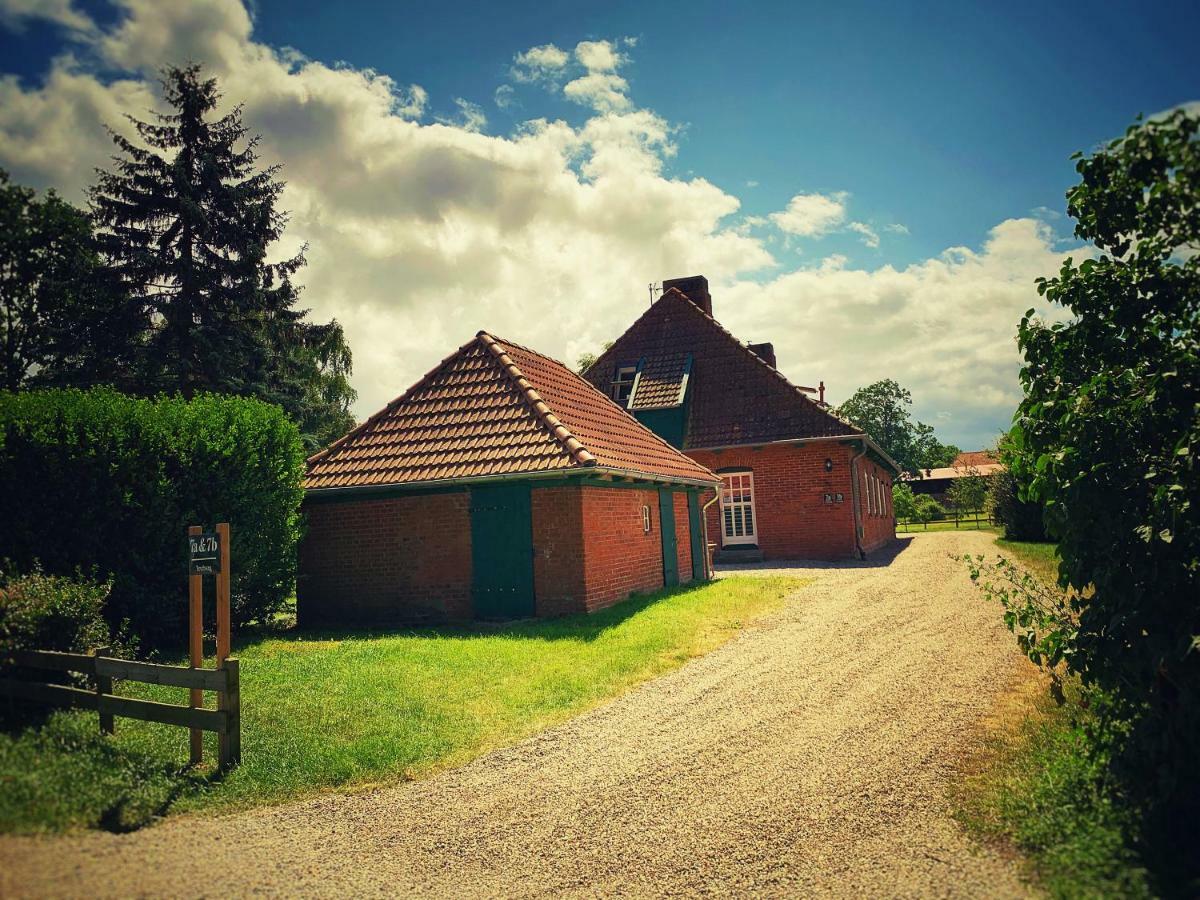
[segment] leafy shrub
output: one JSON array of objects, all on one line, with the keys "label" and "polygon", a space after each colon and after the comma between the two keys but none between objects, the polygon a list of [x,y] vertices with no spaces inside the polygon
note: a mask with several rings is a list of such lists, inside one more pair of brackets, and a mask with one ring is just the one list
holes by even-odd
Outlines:
[{"label": "leafy shrub", "polygon": [[931,496],[923,494],[916,496],[914,502],[915,516],[918,521],[924,523],[944,520],[947,514],[946,508]]},{"label": "leafy shrub", "polygon": [[1043,509],[1039,503],[1025,501],[1020,498],[1019,486],[1013,473],[1006,469],[997,472],[990,477],[988,501],[992,517],[1004,529],[1004,537],[1009,540],[1042,542],[1047,540],[1043,519]]},{"label": "leafy shrub", "polygon": [[110,630],[103,616],[104,605],[111,589],[111,584],[78,577],[48,575],[36,568],[31,573],[20,575],[0,571],[0,659],[13,650],[32,649],[83,652],[109,643]]},{"label": "leafy shrub", "polygon": [[893,486],[893,510],[897,518],[910,521],[916,518],[916,500],[910,485],[903,482],[895,482]]},{"label": "leafy shrub", "polygon": [[186,630],[186,527],[192,524],[231,523],[232,623],[237,626],[268,617],[280,609],[294,588],[303,452],[296,428],[278,407],[247,398],[201,395],[190,400],[174,397],[135,399],[107,389],[0,393],[0,496],[5,496],[6,514],[0,518],[0,547],[19,567],[30,568],[39,561],[48,573],[67,574],[93,568],[113,585],[105,613],[110,624],[128,619],[133,632],[151,646],[182,642]]}]

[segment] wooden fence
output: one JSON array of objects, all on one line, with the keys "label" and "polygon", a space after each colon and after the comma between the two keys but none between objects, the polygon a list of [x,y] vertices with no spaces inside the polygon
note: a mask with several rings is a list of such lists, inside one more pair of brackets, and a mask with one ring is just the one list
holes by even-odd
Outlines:
[{"label": "wooden fence", "polygon": [[[106,647],[89,654],[49,651],[14,651],[8,658],[14,665],[42,670],[80,673],[90,677],[96,686],[92,689],[0,677],[0,697],[98,711],[101,731],[111,735],[117,716],[191,728],[193,735],[203,731],[216,732],[219,737],[219,765],[224,769],[240,762],[240,688],[238,659],[229,657],[215,669],[189,668],[111,658]],[[113,679],[217,692],[218,709],[198,708],[118,696],[113,693]]]},{"label": "wooden fence", "polygon": [[903,533],[909,533],[916,530],[929,530],[929,526],[933,525],[936,530],[948,528],[952,522],[955,529],[963,528],[976,529],[995,524],[989,512],[985,510],[960,510],[950,507],[940,519],[931,519],[925,522],[915,518],[896,517],[897,531]]}]

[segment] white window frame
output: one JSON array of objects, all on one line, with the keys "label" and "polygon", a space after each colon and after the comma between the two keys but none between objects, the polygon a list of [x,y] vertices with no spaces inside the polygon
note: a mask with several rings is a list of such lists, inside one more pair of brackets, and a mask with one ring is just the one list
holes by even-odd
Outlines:
[{"label": "white window frame", "polygon": [[[616,403],[623,406],[627,406],[632,393],[633,386],[637,372],[637,365],[630,366],[617,366],[613,378],[610,384],[609,396]],[[628,391],[624,397],[619,396],[622,388],[628,387]]]},{"label": "white window frame", "polygon": [[[722,547],[758,544],[757,533],[758,516],[756,507],[753,474],[751,469],[720,473],[722,480],[720,495],[720,527]],[[733,501],[735,490],[739,497],[746,497],[749,499]],[[750,528],[746,530],[747,510]]]}]

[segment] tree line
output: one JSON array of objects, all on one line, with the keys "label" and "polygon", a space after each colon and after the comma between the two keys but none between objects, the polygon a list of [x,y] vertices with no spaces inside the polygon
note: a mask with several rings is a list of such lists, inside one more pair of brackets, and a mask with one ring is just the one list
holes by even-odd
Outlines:
[{"label": "tree line", "polygon": [[116,151],[109,169],[98,169],[84,210],[48,190],[41,197],[0,170],[0,345],[4,390],[107,385],[133,395],[221,393],[252,397],[280,405],[297,424],[307,448],[316,450],[353,426],[352,355],[338,321],[314,322],[298,304],[300,289],[292,280],[305,263],[306,246],[291,256],[273,260],[269,254],[287,225],[287,214],[277,207],[283,190],[279,166],[260,166],[257,137],[248,135],[240,104],[221,117],[214,115],[221,98],[216,81],[191,65],[165,69],[162,78],[163,99],[170,111],[145,121],[128,116],[137,138],[131,140],[110,129]]}]

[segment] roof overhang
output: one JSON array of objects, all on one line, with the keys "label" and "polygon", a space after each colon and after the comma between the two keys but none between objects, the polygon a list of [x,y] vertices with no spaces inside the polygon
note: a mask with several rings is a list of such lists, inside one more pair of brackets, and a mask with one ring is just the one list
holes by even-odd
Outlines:
[{"label": "roof overhang", "polygon": [[683,452],[702,451],[712,451],[756,447],[786,445],[802,445],[833,442],[838,443],[857,443],[876,456],[886,465],[898,474],[904,471],[868,434],[851,434],[849,435],[836,435],[786,439],[762,442],[749,441],[741,443],[707,447],[689,447]]},{"label": "roof overhang", "polygon": [[304,489],[306,498],[342,497],[411,491],[415,492],[508,482],[571,478],[585,479],[597,476],[607,477],[616,482],[653,484],[705,488],[714,488],[720,484],[719,478],[705,479],[686,477],[674,477],[604,466],[588,466],[562,469],[500,474],[496,475],[359,485],[353,485]]}]

